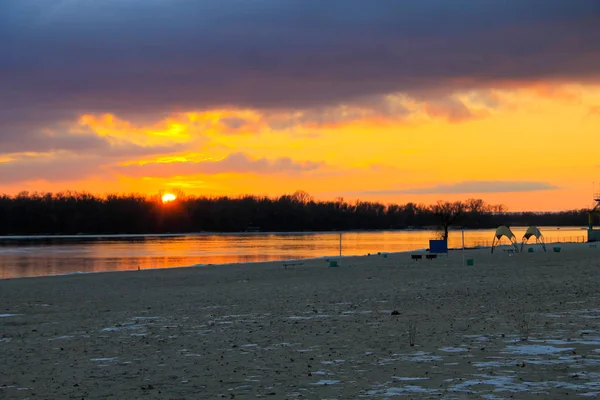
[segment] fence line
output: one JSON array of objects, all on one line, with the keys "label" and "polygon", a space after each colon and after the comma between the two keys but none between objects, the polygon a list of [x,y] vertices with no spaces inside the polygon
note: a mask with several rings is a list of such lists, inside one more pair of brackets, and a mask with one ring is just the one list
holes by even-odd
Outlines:
[{"label": "fence line", "polygon": [[[586,236],[565,236],[563,237],[544,237],[546,244],[557,243],[583,243],[587,242]],[[493,242],[493,241],[484,240],[486,241],[477,241],[469,242],[468,247],[491,247]],[[531,245],[535,244],[535,240],[530,240],[527,244]],[[510,245],[505,240],[499,245]],[[516,241],[519,243],[521,241]]]},{"label": "fence line", "polygon": [[550,237],[545,239],[546,243],[585,243],[587,240],[586,236],[570,236],[568,237]]}]

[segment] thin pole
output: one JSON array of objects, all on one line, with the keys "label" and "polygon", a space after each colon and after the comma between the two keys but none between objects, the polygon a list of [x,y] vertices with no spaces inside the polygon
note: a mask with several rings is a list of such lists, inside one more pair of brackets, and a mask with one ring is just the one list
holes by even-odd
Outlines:
[{"label": "thin pole", "polygon": [[465,248],[464,233],[464,228],[462,231],[462,261],[463,267],[465,264],[465,256],[464,252]]},{"label": "thin pole", "polygon": [[340,265],[341,267],[342,257],[342,233],[340,233],[340,238],[339,251],[340,261]]}]

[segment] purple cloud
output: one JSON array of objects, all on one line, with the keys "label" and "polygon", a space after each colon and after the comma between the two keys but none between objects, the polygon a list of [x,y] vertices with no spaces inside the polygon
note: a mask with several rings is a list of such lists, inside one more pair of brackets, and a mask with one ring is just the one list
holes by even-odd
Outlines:
[{"label": "purple cloud", "polygon": [[555,190],[560,188],[547,182],[525,181],[466,181],[452,184],[441,184],[428,187],[420,188],[364,191],[359,193],[366,195],[384,195],[407,194],[458,194],[483,193],[529,192]]},{"label": "purple cloud", "polygon": [[223,159],[218,161],[183,162],[163,163],[148,163],[141,165],[131,165],[114,167],[113,170],[124,175],[138,177],[150,176],[151,177],[166,177],[205,174],[238,173],[275,174],[279,173],[294,174],[305,172],[314,171],[324,166],[323,163],[309,161],[299,162],[286,157],[273,159],[262,158],[254,159],[243,153],[235,153],[229,155]]},{"label": "purple cloud", "polygon": [[469,119],[473,116],[471,112],[460,100],[448,97],[437,100],[433,100],[425,105],[425,110],[427,114],[433,117],[443,118],[451,122],[460,122]]},{"label": "purple cloud", "polygon": [[[7,161],[0,162],[0,185],[41,180],[49,182],[63,182],[91,178],[108,178],[114,176],[109,167],[119,162],[126,161],[134,157],[166,155],[183,150],[183,145],[145,147],[132,144],[126,144],[118,146],[113,146],[105,142],[93,149],[82,146],[80,150],[89,150],[86,152],[80,151],[69,142],[69,137],[64,139],[69,144],[56,151],[56,143],[52,143],[52,152],[33,155],[19,155],[13,156]],[[38,149],[44,147],[46,152],[51,150],[43,146],[47,143],[34,143],[32,149]]]},{"label": "purple cloud", "polygon": [[[292,123],[310,122],[324,124],[361,116],[358,109],[343,110],[339,105],[355,105],[375,108],[380,113],[398,116],[408,111],[381,99],[389,93],[404,93],[427,103],[426,112],[455,122],[471,117],[469,108],[456,100],[447,100],[453,91],[492,87],[505,84],[544,80],[600,82],[600,3],[596,0],[454,0],[381,0],[369,2],[362,0],[263,0],[255,3],[242,0],[165,1],[161,0],[99,0],[77,1],[34,0],[4,0],[0,2],[0,152],[66,150],[88,152],[106,147],[106,143],[95,137],[41,136],[40,130],[65,121],[73,121],[83,113],[112,113],[127,118],[157,118],[173,111],[239,107],[266,110],[301,110],[306,113],[292,118]],[[243,127],[243,121],[230,120],[222,122],[231,132]],[[290,121],[268,121],[273,126],[286,125]]]},{"label": "purple cloud", "polygon": [[73,156],[69,157],[25,157],[12,161],[0,163],[0,185],[12,184],[19,182],[28,182],[41,180],[51,182],[65,182],[96,177],[100,178],[110,176],[103,166],[102,160],[95,157],[82,157]]},{"label": "purple cloud", "polygon": [[75,111],[118,112],[227,105],[261,108],[308,107],[398,91],[415,92],[471,87],[502,81],[523,81],[545,79],[585,80],[598,78],[600,67],[599,31],[600,7],[596,0],[565,1],[561,0],[459,0],[451,3],[441,0],[383,0],[366,4],[361,0],[334,0],[276,1],[206,0],[201,2],[149,0],[141,1],[94,0],[82,2],[35,1],[35,8],[30,0],[5,0],[0,5],[0,40],[3,44],[0,105],[20,108],[42,109],[47,106]]}]

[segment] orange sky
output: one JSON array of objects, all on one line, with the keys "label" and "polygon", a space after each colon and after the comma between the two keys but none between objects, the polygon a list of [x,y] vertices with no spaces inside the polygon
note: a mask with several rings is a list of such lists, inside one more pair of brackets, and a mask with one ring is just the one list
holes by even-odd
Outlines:
[{"label": "orange sky", "polygon": [[[99,193],[114,192],[154,193],[175,188],[194,195],[281,194],[303,189],[319,199],[345,198],[405,203],[409,201],[429,203],[441,199],[448,200],[478,197],[490,202],[504,204],[511,210],[559,210],[587,207],[592,203],[592,181],[600,182],[600,157],[596,154],[600,128],[600,86],[544,82],[533,84],[455,93],[440,100],[416,100],[397,93],[383,96],[371,104],[362,102],[302,110],[265,111],[249,109],[186,110],[153,120],[147,117],[131,121],[119,115],[101,114],[82,114],[78,119],[62,121],[69,137],[98,137],[110,143],[110,156],[66,150],[7,154],[0,157],[0,166],[35,159],[39,169],[65,159],[73,161],[63,179],[24,177],[0,184],[0,192],[82,190]],[[60,134],[50,126],[42,134],[50,136]]]},{"label": "orange sky", "polygon": [[506,205],[509,210],[560,210],[590,207],[594,181],[600,190],[600,158],[596,154],[600,116],[600,9],[598,0],[548,0],[466,1],[412,0],[394,1],[326,0],[235,2],[235,6],[224,0],[182,1],[45,1],[33,8],[26,0],[0,0],[0,89],[0,192],[41,191],[138,192],[152,194],[176,189],[191,195],[282,195],[304,190],[318,199],[346,198],[398,203],[477,198]]}]

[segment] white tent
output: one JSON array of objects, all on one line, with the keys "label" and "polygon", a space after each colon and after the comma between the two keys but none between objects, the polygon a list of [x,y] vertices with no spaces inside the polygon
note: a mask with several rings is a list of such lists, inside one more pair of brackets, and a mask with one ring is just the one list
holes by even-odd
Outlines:
[{"label": "white tent", "polygon": [[523,251],[523,247],[531,237],[535,237],[536,243],[541,245],[545,252],[546,251],[546,247],[544,237],[538,228],[534,226],[530,226],[525,233],[522,238],[521,251]]},{"label": "white tent", "polygon": [[501,226],[496,229],[493,241],[491,251],[493,254],[495,246],[499,244],[502,237],[508,238],[511,243],[514,247],[516,252],[520,251],[519,250],[516,238],[512,231],[506,226]]}]

